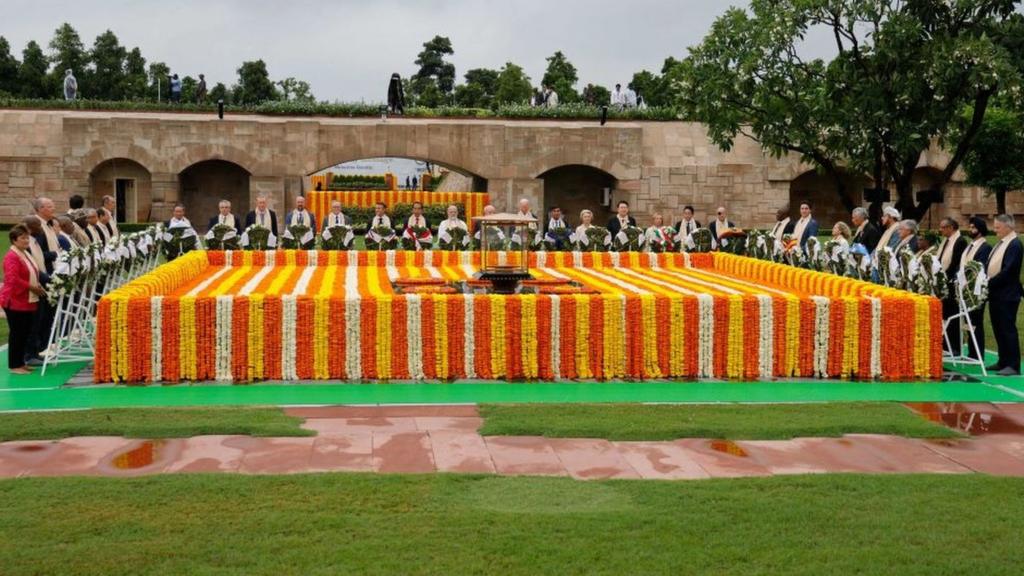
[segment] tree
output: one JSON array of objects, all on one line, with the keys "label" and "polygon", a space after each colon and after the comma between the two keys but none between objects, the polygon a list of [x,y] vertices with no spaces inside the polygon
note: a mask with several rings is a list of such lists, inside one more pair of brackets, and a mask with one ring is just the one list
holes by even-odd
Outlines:
[{"label": "tree", "polygon": [[241,66],[237,71],[239,78],[238,84],[233,88],[234,94],[233,102],[237,104],[258,104],[265,101],[278,99],[278,94],[270,78],[264,60],[243,62]]},{"label": "tree", "polygon": [[[1021,114],[1001,107],[990,107],[986,112],[984,120],[976,134],[974,144],[964,159],[964,170],[966,171],[968,184],[984,187],[996,196],[997,212],[1001,214],[1006,213],[1006,195],[1008,191],[1024,189],[1024,119]],[[961,116],[961,127],[970,126],[975,111],[967,109]]]},{"label": "tree", "polygon": [[551,87],[558,93],[560,102],[567,103],[578,101],[579,97],[575,89],[578,77],[576,68],[561,51],[557,51],[551,56],[546,58],[547,66],[545,73],[542,79],[542,85]]},{"label": "tree", "polygon": [[148,69],[149,85],[149,98],[156,98],[161,101],[168,101],[170,94],[169,80],[170,72],[169,66],[162,62],[151,62]]},{"label": "tree", "polygon": [[230,103],[230,94],[226,86],[222,83],[217,83],[209,92],[208,101],[215,103],[222,100],[226,104]]},{"label": "tree", "polygon": [[593,106],[598,106],[609,105],[611,94],[609,90],[603,86],[591,84],[587,84],[584,88],[581,95],[582,100],[586,103]]},{"label": "tree", "polygon": [[419,66],[419,70],[412,77],[410,83],[411,92],[417,105],[431,107],[446,104],[451,101],[455,80],[455,67],[443,58],[454,54],[450,38],[435,35],[433,39],[423,44],[423,49],[418,55],[414,63]]},{"label": "tree", "polygon": [[[911,177],[922,155],[935,141],[943,141],[953,154],[942,174],[941,183],[948,182],[971,146],[989,100],[1001,89],[1019,85],[1020,76],[1004,38],[1015,19],[1012,0],[935,2],[891,0],[813,0],[791,1],[751,0],[750,12],[732,8],[715,22],[710,33],[673,74],[678,78],[680,104],[695,119],[707,123],[709,136],[720,148],[729,149],[738,134],[748,135],[773,155],[796,153],[834,178],[840,199],[848,209],[854,205],[841,180],[842,169],[874,175],[876,188],[892,183],[898,194],[897,205],[908,218],[919,218],[935,197],[928,195],[915,202]],[[828,63],[820,59],[806,60],[800,54],[801,44],[812,27],[824,27],[835,40],[837,56]],[[961,108],[969,104],[976,114],[957,140],[950,135]]]},{"label": "tree", "polygon": [[49,89],[46,75],[48,66],[47,59],[39,45],[34,41],[30,41],[24,50],[22,56],[22,61],[18,71],[18,82],[20,95],[27,98],[48,98],[53,96]]},{"label": "tree", "polygon": [[275,83],[281,88],[282,95],[284,100],[304,102],[314,102],[315,99],[311,92],[308,82],[298,80],[293,77],[290,77]]},{"label": "tree", "polygon": [[456,103],[460,106],[472,108],[488,108],[492,105],[497,88],[499,72],[495,70],[482,68],[468,70],[464,75],[465,83],[456,87],[454,94]]},{"label": "tree", "polygon": [[521,67],[508,61],[498,75],[494,101],[498,104],[522,104],[528,102],[534,92],[529,78]]},{"label": "tree", "polygon": [[182,88],[181,93],[181,102],[186,103],[191,103],[195,102],[198,83],[196,78],[187,75],[181,79]]},{"label": "tree", "polygon": [[634,74],[627,86],[642,97],[649,106],[668,106],[672,104],[673,96],[673,89],[672,85],[676,70],[681,62],[670,56],[664,61],[660,75],[644,70]]},{"label": "tree", "polygon": [[19,61],[10,53],[10,46],[8,42],[4,37],[0,36],[0,93],[4,93],[12,95],[18,93],[18,77]]},{"label": "tree", "polygon": [[96,38],[95,42],[90,54],[92,65],[85,76],[90,87],[90,97],[105,100],[119,100],[124,98],[125,80],[125,62],[127,55],[127,51],[119,42],[116,36],[111,30],[107,30]]},{"label": "tree", "polygon": [[146,70],[146,61],[138,47],[134,47],[127,55],[125,59],[125,75],[123,81],[122,91],[125,97],[129,99],[141,99],[147,96],[148,77]]},{"label": "tree", "polygon": [[[49,62],[53,65],[48,78],[49,88],[53,96],[62,95],[65,71],[69,69],[78,77],[83,77],[89,58],[79,35],[75,29],[68,23],[63,23],[55,32],[49,44]],[[79,81],[79,94],[86,94],[91,97],[92,88]]]}]

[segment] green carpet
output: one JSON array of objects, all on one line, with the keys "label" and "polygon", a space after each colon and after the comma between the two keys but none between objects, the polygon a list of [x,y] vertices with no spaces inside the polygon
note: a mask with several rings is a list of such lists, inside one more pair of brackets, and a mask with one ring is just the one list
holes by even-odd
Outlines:
[{"label": "green carpet", "polygon": [[[605,403],[609,402],[682,403],[738,402],[761,403],[877,401],[922,402],[1024,402],[1024,378],[989,377],[984,380],[904,383],[835,381],[831,380],[752,382],[698,381],[596,382],[509,382],[477,381],[403,383],[271,382],[247,385],[192,384],[137,386],[66,386],[67,381],[83,367],[80,363],[53,366],[44,378],[37,373],[27,376],[14,376],[0,369],[0,411],[167,406],[358,404],[570,403]],[[0,362],[6,362],[5,348],[0,354]]]}]

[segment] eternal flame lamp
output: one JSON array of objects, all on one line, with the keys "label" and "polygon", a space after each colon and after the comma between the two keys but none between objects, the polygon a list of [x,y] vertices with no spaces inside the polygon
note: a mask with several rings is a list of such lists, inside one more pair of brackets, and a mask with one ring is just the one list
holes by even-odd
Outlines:
[{"label": "eternal flame lamp", "polygon": [[[535,217],[503,213],[474,217],[473,222],[480,231],[481,268],[474,278],[491,282],[493,292],[497,294],[514,294],[521,280],[532,279],[528,269],[528,245],[527,230],[531,224],[536,225],[537,221]],[[518,252],[506,252],[506,247],[511,239],[516,237],[520,239]]]}]

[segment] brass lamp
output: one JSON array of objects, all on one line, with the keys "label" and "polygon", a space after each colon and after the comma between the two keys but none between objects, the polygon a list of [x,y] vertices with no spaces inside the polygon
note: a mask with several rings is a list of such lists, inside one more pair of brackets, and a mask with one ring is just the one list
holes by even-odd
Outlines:
[{"label": "brass lamp", "polygon": [[[526,233],[531,224],[536,225],[537,221],[535,217],[502,213],[475,217],[472,220],[480,232],[481,267],[475,278],[491,282],[493,292],[497,294],[514,294],[521,280],[532,279],[528,265],[528,244]],[[517,235],[521,240],[518,253],[510,252],[504,262],[498,254],[505,253],[509,240]]]}]

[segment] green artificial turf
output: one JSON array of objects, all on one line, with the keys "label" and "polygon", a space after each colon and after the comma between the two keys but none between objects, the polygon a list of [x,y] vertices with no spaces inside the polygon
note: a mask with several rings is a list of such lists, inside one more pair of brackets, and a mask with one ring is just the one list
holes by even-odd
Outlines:
[{"label": "green artificial turf", "polygon": [[285,415],[280,408],[233,408],[140,408],[11,413],[0,414],[0,441],[56,439],[77,436],[120,436],[132,438],[172,438],[214,434],[264,436],[312,436],[314,432],[299,428],[304,419]]},{"label": "green artificial turf", "polygon": [[286,476],[168,475],[131,479],[73,478],[30,478],[0,481],[0,555],[3,574],[223,574],[227,575],[442,574],[674,574],[955,574],[1018,574],[1024,558],[1019,536],[1024,530],[1024,480],[976,475],[857,476],[835,475],[671,482],[641,480],[582,482],[569,479],[448,475],[319,474]]},{"label": "green artificial turf", "polygon": [[799,437],[834,437],[849,433],[889,434],[910,437],[937,438],[959,436],[956,431],[923,419],[900,403],[846,403],[780,404],[699,404],[677,405],[611,404],[490,404],[479,407],[485,423],[480,431],[484,435],[499,435],[595,438],[614,440],[670,440],[679,438],[784,439]]}]

